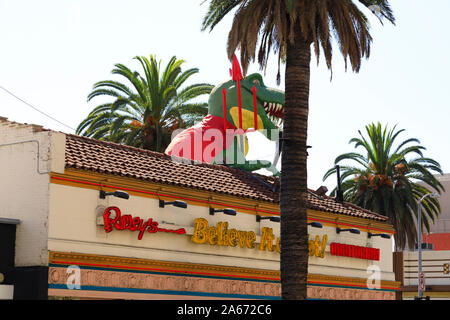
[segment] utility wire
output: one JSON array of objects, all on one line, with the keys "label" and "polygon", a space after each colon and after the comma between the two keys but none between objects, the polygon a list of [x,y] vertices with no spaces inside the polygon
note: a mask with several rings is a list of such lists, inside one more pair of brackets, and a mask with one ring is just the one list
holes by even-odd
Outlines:
[{"label": "utility wire", "polygon": [[1,86],[0,87],[2,89],[10,95],[33,109],[38,112],[51,119],[68,128],[75,132],[76,130],[73,128],[65,124],[51,116],[47,114],[35,107],[29,103],[20,98],[5,88]]}]

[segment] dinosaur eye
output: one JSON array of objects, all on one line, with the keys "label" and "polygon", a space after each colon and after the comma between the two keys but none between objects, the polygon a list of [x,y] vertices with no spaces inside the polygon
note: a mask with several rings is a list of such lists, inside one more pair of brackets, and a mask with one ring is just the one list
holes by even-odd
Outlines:
[{"label": "dinosaur eye", "polygon": [[261,85],[259,80],[257,79],[253,79],[253,81],[252,81],[254,84]]}]

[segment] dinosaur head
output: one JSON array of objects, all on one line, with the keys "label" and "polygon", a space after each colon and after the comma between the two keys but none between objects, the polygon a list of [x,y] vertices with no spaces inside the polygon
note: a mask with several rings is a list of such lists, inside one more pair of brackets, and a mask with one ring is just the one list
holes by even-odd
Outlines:
[{"label": "dinosaur head", "polygon": [[[255,73],[244,78],[240,81],[241,89],[242,117],[243,129],[254,128],[254,109],[253,86],[256,90],[257,112],[258,130],[265,129],[269,135],[271,129],[276,129],[282,121],[284,116],[284,92],[265,86],[261,74]],[[226,89],[226,112],[227,120],[238,128],[239,124],[238,93],[237,81],[230,80],[216,86],[211,92],[208,103],[209,114],[215,115],[221,117],[223,116],[223,89]]]}]

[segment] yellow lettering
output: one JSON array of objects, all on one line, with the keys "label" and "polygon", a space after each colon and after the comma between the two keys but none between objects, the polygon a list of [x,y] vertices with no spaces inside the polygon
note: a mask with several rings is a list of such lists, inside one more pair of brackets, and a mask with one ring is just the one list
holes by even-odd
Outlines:
[{"label": "yellow lettering", "polygon": [[[191,241],[197,244],[202,244],[207,243],[211,245],[229,246],[234,247],[238,246],[242,248],[246,247],[252,249],[256,247],[256,234],[252,231],[243,231],[235,229],[228,229],[228,222],[219,222],[214,226],[210,227],[207,220],[203,218],[198,218],[194,220],[195,225]],[[275,251],[279,253],[281,252],[281,241],[280,237],[275,238],[272,228],[264,227],[261,230],[260,242],[258,248],[260,250]],[[320,236],[316,235],[315,238],[308,241],[308,246],[309,256],[314,256],[324,258],[326,246],[328,239],[327,235],[324,235],[320,241]]]},{"label": "yellow lettering", "polygon": [[217,244],[223,246],[228,246],[227,231],[228,226],[228,222],[220,222],[216,224],[218,225],[217,226],[218,240]]},{"label": "yellow lettering", "polygon": [[[320,240],[320,236],[316,235],[314,240],[309,240],[308,242],[309,256],[314,256],[322,258],[324,258],[325,251],[328,238],[327,235],[323,235],[322,240],[321,242]],[[308,237],[309,239],[309,234]]]},{"label": "yellow lettering", "polygon": [[237,232],[236,229],[230,229],[228,232],[228,245],[234,247],[237,245],[237,241],[236,240],[237,236]]},{"label": "yellow lettering", "polygon": [[319,255],[320,258],[324,258],[324,255],[325,251],[328,238],[327,235],[323,235],[322,240],[321,249]]},{"label": "yellow lettering", "polygon": [[[314,241],[312,240],[307,241],[309,242],[308,243],[309,256],[313,256],[314,254]],[[309,233],[307,236],[308,238],[309,239]]]},{"label": "yellow lettering", "polygon": [[317,235],[316,235],[314,243],[314,256],[319,257],[320,251],[320,237]]},{"label": "yellow lettering", "polygon": [[247,237],[247,234],[249,234],[245,231],[239,231],[238,229],[237,233],[237,237],[239,244],[240,247],[243,248],[244,248]]},{"label": "yellow lettering", "polygon": [[206,232],[208,227],[208,221],[202,218],[198,218],[194,220],[195,226],[194,230],[193,235],[191,238],[191,241],[198,244],[202,244],[206,242],[208,238],[208,236]]},{"label": "yellow lettering", "polygon": [[267,249],[269,251],[273,251],[273,242],[274,236],[272,232],[272,228],[269,228],[265,227],[263,228],[262,229],[262,233],[260,243],[259,250],[265,250],[267,246]]},{"label": "yellow lettering", "polygon": [[248,231],[250,232],[247,232],[246,244],[248,248],[255,248],[255,244],[254,243],[256,240],[256,234],[252,231]]},{"label": "yellow lettering", "polygon": [[218,239],[217,245],[223,245],[222,224],[222,222],[220,222],[216,224]]},{"label": "yellow lettering", "polygon": [[228,222],[224,222],[222,223],[223,227],[223,233],[222,231],[223,239],[222,244],[223,246],[227,246],[229,245],[228,242]]},{"label": "yellow lettering", "polygon": [[216,245],[218,240],[217,239],[217,228],[215,227],[210,227],[208,231],[208,241],[210,245]]}]

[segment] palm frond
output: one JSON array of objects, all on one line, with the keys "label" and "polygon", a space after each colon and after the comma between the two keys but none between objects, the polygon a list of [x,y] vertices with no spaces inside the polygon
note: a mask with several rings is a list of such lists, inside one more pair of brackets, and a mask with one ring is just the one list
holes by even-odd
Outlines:
[{"label": "palm frond", "polygon": [[205,83],[191,84],[185,87],[181,87],[190,77],[198,72],[198,68],[191,68],[183,72],[180,66],[185,62],[173,56],[164,69],[161,69],[161,61],[157,61],[154,55],[148,57],[140,56],[133,57],[143,70],[142,76],[138,71],[134,71],[123,64],[115,64],[111,74],[122,76],[129,85],[119,81],[105,80],[95,83],[92,91],[88,96],[88,101],[99,96],[113,97],[113,101],[96,106],[78,126],[76,132],[90,137],[147,148],[159,151],[163,151],[170,141],[170,133],[175,124],[180,125],[191,124],[193,119],[198,120],[201,114],[205,116],[206,102],[191,102],[202,95],[210,93],[213,86]]},{"label": "palm frond", "polygon": [[[434,190],[440,194],[444,188],[434,174],[443,174],[439,163],[435,160],[423,156],[422,151],[426,149],[419,144],[410,146],[411,143],[420,143],[417,138],[409,138],[403,141],[397,141],[404,130],[396,130],[396,126],[388,130],[387,126],[383,127],[380,123],[366,125],[366,137],[358,130],[360,137],[352,138],[349,143],[355,143],[355,147],[362,148],[364,154],[353,152],[342,154],[336,158],[335,165],[342,162],[351,162],[357,166],[341,165],[341,176],[344,199],[365,208],[387,216],[396,230],[395,241],[398,249],[402,249],[406,245],[413,245],[417,231],[414,225],[416,216],[417,202],[422,196]],[[421,213],[424,228],[428,230],[431,224],[438,216],[441,209],[437,199],[429,199],[423,206]],[[335,166],[326,172],[323,178],[324,180],[336,173]],[[411,159],[412,154],[420,156]]]}]

